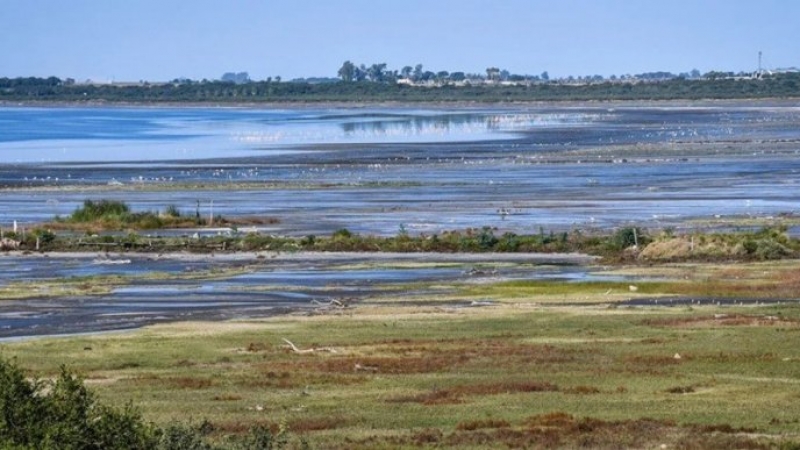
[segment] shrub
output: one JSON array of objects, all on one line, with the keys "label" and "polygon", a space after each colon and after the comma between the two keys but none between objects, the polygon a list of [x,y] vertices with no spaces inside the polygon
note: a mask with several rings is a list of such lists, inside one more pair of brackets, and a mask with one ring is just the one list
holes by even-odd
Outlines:
[{"label": "shrub", "polygon": [[343,240],[350,239],[352,236],[352,232],[346,228],[341,228],[333,232],[332,236],[333,240],[338,238]]},{"label": "shrub", "polygon": [[173,205],[168,205],[165,210],[165,211],[164,215],[168,217],[174,218],[178,218],[182,216],[177,206]]},{"label": "shrub", "polygon": [[70,217],[70,220],[74,222],[89,222],[101,219],[119,219],[130,213],[130,209],[126,203],[120,201],[103,199],[96,202],[92,200],[85,200],[82,207],[75,210]]},{"label": "shrub", "polygon": [[[130,404],[121,409],[113,408],[99,403],[92,392],[85,387],[82,379],[72,374],[63,367],[55,381],[51,382],[28,378],[20,367],[14,362],[0,358],[0,449],[12,450],[213,450],[218,448],[208,443],[206,439],[208,434],[214,431],[209,421],[196,426],[173,423],[162,429],[144,421],[141,415]],[[231,442],[230,448],[238,450],[269,450],[285,448],[289,443],[286,427],[282,425],[280,430],[274,434],[266,427],[254,427],[247,436]]]},{"label": "shrub", "polygon": [[133,222],[136,228],[143,229],[158,229],[164,227],[164,222],[159,216],[155,214],[150,212],[143,213],[137,214],[130,218],[127,222]]},{"label": "shrub", "polygon": [[288,441],[286,438],[285,429],[283,426],[277,434],[273,434],[269,428],[262,426],[257,426],[250,430],[249,434],[240,444],[238,448],[242,450],[274,450],[283,448],[287,445]]},{"label": "shrub", "polygon": [[617,231],[613,236],[611,240],[611,243],[614,248],[621,250],[637,245],[641,247],[649,243],[649,241],[638,227],[626,227]]},{"label": "shrub", "polygon": [[493,248],[498,242],[498,240],[495,236],[492,229],[488,226],[483,227],[478,235],[478,244],[481,250],[489,250]]},{"label": "shrub", "polygon": [[778,242],[772,240],[764,239],[759,241],[754,255],[761,260],[771,260],[780,259],[792,253],[785,247]]},{"label": "shrub", "polygon": [[46,244],[51,243],[55,240],[56,236],[52,231],[45,229],[39,228],[34,229],[32,234],[39,239],[42,244]]},{"label": "shrub", "polygon": [[98,404],[93,394],[84,385],[81,379],[71,374],[63,367],[57,379],[51,383],[27,379],[21,369],[14,363],[0,359],[0,448],[72,449],[76,450],[103,449],[150,449],[155,447],[154,428],[149,424],[144,422],[138,412],[128,406],[120,410]]},{"label": "shrub", "polygon": [[204,435],[203,430],[199,427],[193,427],[182,424],[175,423],[168,426],[160,432],[160,438],[156,450],[213,450],[213,447],[204,441]]}]

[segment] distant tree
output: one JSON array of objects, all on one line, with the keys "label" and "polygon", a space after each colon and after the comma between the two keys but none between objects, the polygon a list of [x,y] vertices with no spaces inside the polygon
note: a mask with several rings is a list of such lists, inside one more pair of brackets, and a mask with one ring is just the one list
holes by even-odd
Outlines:
[{"label": "distant tree", "polygon": [[355,78],[356,70],[356,66],[351,61],[347,60],[343,64],[337,73],[340,78],[345,82],[352,82]]},{"label": "distant tree", "polygon": [[491,81],[496,81],[500,79],[500,69],[496,67],[490,67],[486,69],[487,79]]},{"label": "distant tree", "polygon": [[709,71],[703,75],[703,77],[709,80],[714,80],[724,78],[727,76],[724,72],[716,71]]},{"label": "distant tree", "polygon": [[549,81],[549,75],[547,71],[543,71],[540,76],[541,79],[545,81]]},{"label": "distant tree", "polygon": [[419,81],[422,79],[423,73],[423,65],[421,64],[417,64],[414,69],[413,72],[413,77],[414,81]]},{"label": "distant tree", "polygon": [[361,82],[359,81],[363,81],[367,78],[368,70],[368,69],[363,63],[356,68],[355,73],[355,80]]},{"label": "distant tree", "polygon": [[410,78],[413,70],[414,69],[410,66],[405,66],[401,69],[400,74],[402,77],[407,79]]},{"label": "distant tree", "polygon": [[450,74],[450,80],[457,82],[463,81],[467,78],[464,72],[454,72]]},{"label": "distant tree", "polygon": [[371,81],[376,82],[384,82],[384,76],[385,76],[384,72],[387,66],[386,62],[379,64],[372,64],[367,70],[367,76]]},{"label": "distant tree", "polygon": [[445,70],[436,73],[436,79],[440,82],[446,81],[449,77],[449,72]]}]

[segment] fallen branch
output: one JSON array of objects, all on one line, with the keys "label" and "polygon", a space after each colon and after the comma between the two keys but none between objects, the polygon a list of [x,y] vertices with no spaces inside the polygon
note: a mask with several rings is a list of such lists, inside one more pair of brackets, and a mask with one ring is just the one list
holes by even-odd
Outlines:
[{"label": "fallen branch", "polygon": [[283,338],[281,339],[288,344],[294,353],[301,354],[307,354],[317,352],[321,352],[338,353],[338,351],[331,347],[314,348],[306,349],[300,349],[293,343],[287,339]]},{"label": "fallen branch", "polygon": [[319,301],[315,299],[310,302],[319,308],[345,308],[349,306],[348,303],[349,303],[346,299],[344,302],[336,299],[332,299],[327,303]]}]

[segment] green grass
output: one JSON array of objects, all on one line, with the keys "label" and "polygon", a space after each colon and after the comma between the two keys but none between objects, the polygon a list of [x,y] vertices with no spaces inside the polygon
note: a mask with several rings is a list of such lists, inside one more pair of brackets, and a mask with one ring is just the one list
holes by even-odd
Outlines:
[{"label": "green grass", "polygon": [[[172,420],[210,420],[219,436],[243,432],[252,425],[286,422],[292,432],[305,436],[314,448],[413,448],[426,438],[452,448],[494,448],[498,442],[511,442],[510,434],[532,445],[537,442],[529,422],[541,416],[560,412],[572,417],[554,430],[563,445],[594,438],[600,447],[634,442],[631,428],[647,417],[659,424],[639,438],[650,444],[678,444],[681,439],[723,445],[722,439],[750,439],[731,433],[706,433],[697,427],[751,429],[773,440],[795,439],[800,417],[800,350],[795,344],[800,332],[800,308],[789,306],[740,309],[637,309],[556,308],[521,310],[510,306],[445,312],[436,308],[361,307],[348,316],[281,317],[269,320],[215,324],[172,324],[128,333],[7,343],[0,345],[3,356],[13,357],[39,375],[54,376],[63,362],[84,375],[103,401],[118,405],[133,400],[148,419],[164,424]],[[333,347],[337,353],[294,354],[284,346],[283,337],[303,348]],[[472,427],[487,426],[491,440],[481,445]],[[587,418],[600,421],[588,432]],[[713,316],[722,312],[729,315],[727,321]],[[781,317],[779,321],[763,321],[765,316]],[[355,369],[357,364],[374,370]]]},{"label": "green grass", "polygon": [[[262,320],[158,325],[131,332],[0,343],[0,357],[14,358],[34,376],[56,377],[63,363],[83,376],[101,401],[118,406],[133,402],[147,419],[163,426],[174,421],[198,423],[207,420],[213,429],[211,439],[221,443],[260,424],[276,431],[283,423],[295,437],[306,439],[313,448],[545,448],[549,447],[652,448],[665,444],[670,448],[766,448],[786,442],[800,445],[800,306],[790,303],[742,307],[696,306],[636,308],[601,304],[641,296],[710,294],[794,298],[798,283],[796,261],[740,264],[682,264],[619,268],[606,273],[646,280],[634,282],[478,281],[471,279],[443,288],[443,298],[425,293],[396,306],[396,291],[331,315],[291,315]],[[455,299],[494,299],[493,306],[458,308],[445,301]],[[336,352],[293,353],[282,340],[287,338],[301,348],[333,348]],[[414,300],[425,300],[430,306],[415,305]]]}]

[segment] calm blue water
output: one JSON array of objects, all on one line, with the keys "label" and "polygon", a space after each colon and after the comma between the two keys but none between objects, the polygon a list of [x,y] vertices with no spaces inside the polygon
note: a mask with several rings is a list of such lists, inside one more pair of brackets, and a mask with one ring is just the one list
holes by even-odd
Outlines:
[{"label": "calm blue water", "polygon": [[509,113],[501,111],[432,111],[399,109],[385,110],[321,110],[315,109],[269,110],[238,108],[19,108],[0,108],[0,153],[4,161],[12,163],[104,162],[186,160],[272,155],[298,151],[299,146],[341,144],[478,141],[537,126],[579,122],[586,119],[586,114],[551,114]]},{"label": "calm blue water", "polygon": [[[638,143],[674,143],[755,140],[797,140],[800,109],[791,107],[622,108],[525,107],[414,109],[400,108],[275,109],[187,107],[182,108],[62,107],[42,108],[0,107],[0,156],[4,162],[16,164],[57,163],[112,163],[152,161],[172,161],[248,157],[270,157],[316,152],[322,147],[372,144],[381,145],[464,143],[524,137],[529,150],[538,150]],[[425,154],[427,158],[447,157],[462,149],[441,147]],[[412,149],[402,149],[403,155],[414,155]],[[496,146],[494,152],[509,151]]]}]

